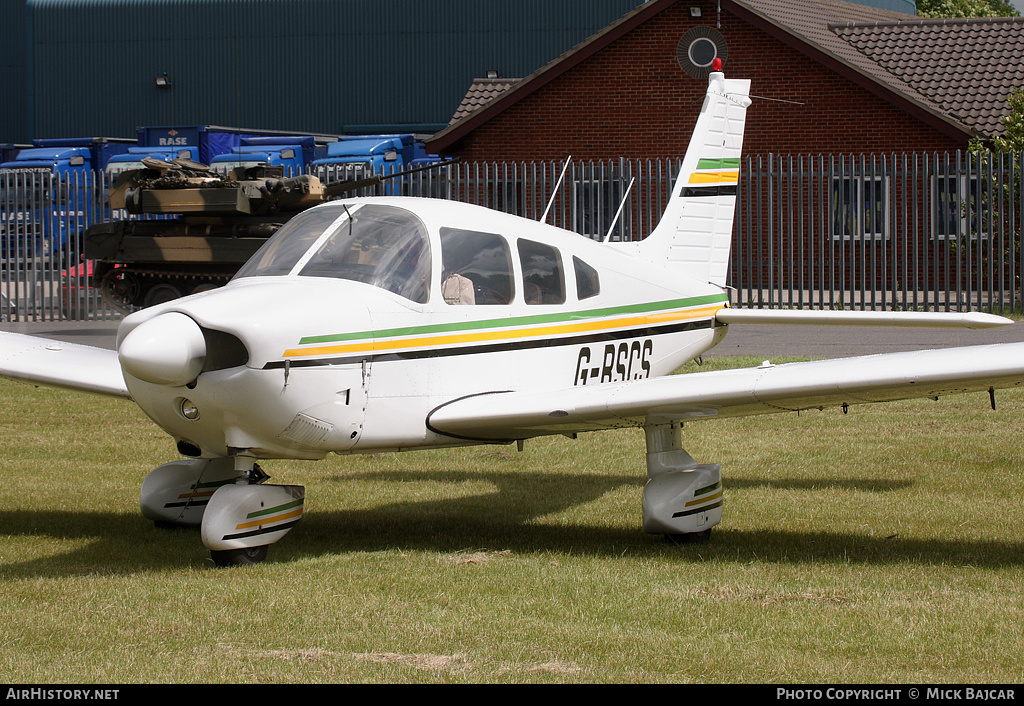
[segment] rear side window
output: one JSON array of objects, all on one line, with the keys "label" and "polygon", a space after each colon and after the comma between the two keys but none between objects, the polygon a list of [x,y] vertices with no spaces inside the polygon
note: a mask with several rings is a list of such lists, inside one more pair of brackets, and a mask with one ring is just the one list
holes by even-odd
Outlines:
[{"label": "rear side window", "polygon": [[523,298],[528,305],[561,304],[565,302],[565,280],[560,255],[557,249],[542,243],[522,239],[517,242],[523,274]]},{"label": "rear side window", "polygon": [[576,281],[577,295],[580,300],[596,296],[600,293],[600,285],[597,271],[592,267],[578,258],[574,256],[573,259]]},{"label": "rear side window", "polygon": [[512,273],[512,262],[509,246],[503,237],[495,234],[451,228],[441,228],[440,233],[442,256],[442,275],[441,280],[442,294],[447,304],[503,305],[510,303],[515,292]]}]

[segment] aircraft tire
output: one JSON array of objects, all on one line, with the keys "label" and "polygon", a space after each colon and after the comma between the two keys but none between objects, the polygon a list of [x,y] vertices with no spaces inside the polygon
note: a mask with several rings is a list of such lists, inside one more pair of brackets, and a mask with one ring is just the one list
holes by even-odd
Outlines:
[{"label": "aircraft tire", "polygon": [[154,520],[154,528],[161,530],[172,531],[186,528],[184,525],[164,520]]},{"label": "aircraft tire", "polygon": [[254,565],[263,562],[267,557],[269,545],[261,545],[261,546],[237,549],[221,550],[211,550],[211,558],[217,567],[225,567],[249,565]]},{"label": "aircraft tire", "polygon": [[669,534],[664,535],[665,541],[669,543],[678,545],[687,544],[705,544],[709,542],[711,537],[711,528],[704,531],[693,533]]}]

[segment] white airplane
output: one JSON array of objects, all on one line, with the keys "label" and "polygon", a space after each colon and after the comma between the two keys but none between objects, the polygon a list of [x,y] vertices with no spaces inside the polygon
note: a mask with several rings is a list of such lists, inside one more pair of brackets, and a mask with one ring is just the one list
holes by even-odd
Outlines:
[{"label": "white airplane", "polygon": [[141,514],[160,524],[200,525],[202,539],[217,565],[255,563],[303,517],[304,488],[270,484],[257,462],[267,459],[323,459],[328,453],[350,454],[511,442],[541,436],[637,426],[646,432],[648,481],[642,495],[643,527],[649,533],[704,540],[722,517],[723,492],[719,465],[698,463],[682,449],[681,427],[687,421],[808,409],[1017,386],[1024,382],[1024,344],[1007,344],[670,375],[720,342],[731,325],[755,322],[980,327],[1011,323],[988,314],[768,311],[729,309],[725,283],[749,83],[714,72],[667,211],[656,230],[641,243],[600,243],[554,227],[463,203],[406,197],[342,198],[303,212],[283,226],[226,286],[133,313],[119,325],[116,352],[10,333],[0,335],[0,376],[133,400],[174,439],[182,459],[159,466],[141,487]]}]

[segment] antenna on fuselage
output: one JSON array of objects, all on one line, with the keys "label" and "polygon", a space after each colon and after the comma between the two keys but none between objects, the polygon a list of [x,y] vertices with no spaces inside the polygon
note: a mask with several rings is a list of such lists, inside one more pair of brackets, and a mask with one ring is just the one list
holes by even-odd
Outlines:
[{"label": "antenna on fuselage", "polygon": [[543,214],[540,220],[543,224],[546,220],[549,212],[555,200],[555,198],[560,188],[569,165],[573,157],[569,156],[564,165],[559,178],[553,190],[551,197]]},{"label": "antenna on fuselage", "polygon": [[630,193],[632,187],[635,181],[635,177],[633,177],[628,185],[614,218],[605,236],[601,242],[607,242],[611,235],[621,214]]}]

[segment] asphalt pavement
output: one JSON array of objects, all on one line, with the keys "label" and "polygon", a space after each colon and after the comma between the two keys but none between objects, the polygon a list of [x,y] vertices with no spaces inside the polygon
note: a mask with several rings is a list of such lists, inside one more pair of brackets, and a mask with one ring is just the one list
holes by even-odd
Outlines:
[{"label": "asphalt pavement", "polygon": [[[1024,341],[1024,321],[1002,327],[976,330],[962,329],[906,328],[741,324],[733,324],[724,340],[704,357],[751,355],[766,358],[788,356],[801,356],[815,358],[846,357],[876,353]],[[0,323],[0,331],[10,331],[99,347],[113,349],[118,321],[76,322]]]},{"label": "asphalt pavement", "polygon": [[80,321],[76,322],[0,322],[0,331],[6,331],[31,335],[103,348],[114,349],[117,329],[119,321]]}]

